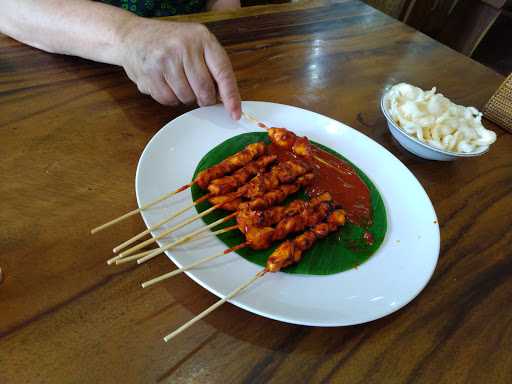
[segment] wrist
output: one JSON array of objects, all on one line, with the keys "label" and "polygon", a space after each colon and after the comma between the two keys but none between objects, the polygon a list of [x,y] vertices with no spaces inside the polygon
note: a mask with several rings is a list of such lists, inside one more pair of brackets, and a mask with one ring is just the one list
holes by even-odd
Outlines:
[{"label": "wrist", "polygon": [[127,14],[120,18],[117,18],[116,21],[112,27],[112,39],[111,44],[112,50],[110,63],[116,65],[123,66],[125,60],[126,52],[130,46],[131,36],[134,32],[135,29],[149,20],[144,19],[144,18],[127,12]]}]

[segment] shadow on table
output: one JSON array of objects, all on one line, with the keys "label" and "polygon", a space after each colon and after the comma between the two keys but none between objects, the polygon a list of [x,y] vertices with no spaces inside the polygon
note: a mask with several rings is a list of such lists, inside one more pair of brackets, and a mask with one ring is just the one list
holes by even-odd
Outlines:
[{"label": "shadow on table", "polygon": [[[108,65],[103,65],[78,58],[67,58],[67,60],[72,60],[77,62],[82,70],[86,72],[90,71],[90,75],[85,75],[80,78],[81,82],[88,83],[92,88],[96,89],[94,97],[95,112],[109,114],[109,117],[115,118],[117,117],[112,115],[120,111],[125,115],[129,125],[147,136],[152,136],[164,125],[175,118],[197,107],[196,105],[174,107],[161,105],[150,97],[139,92],[136,85],[129,79],[122,68]],[[76,66],[69,66],[70,70],[76,70]],[[120,129],[126,129],[126,127],[120,127]]]},{"label": "shadow on table", "polygon": [[176,107],[161,105],[150,97],[139,92],[136,85],[130,80],[122,70],[118,70],[118,76],[124,80],[123,84],[116,88],[109,89],[109,93],[130,121],[140,130],[152,136],[166,124],[177,117],[197,107],[196,105],[187,106],[183,105]]}]

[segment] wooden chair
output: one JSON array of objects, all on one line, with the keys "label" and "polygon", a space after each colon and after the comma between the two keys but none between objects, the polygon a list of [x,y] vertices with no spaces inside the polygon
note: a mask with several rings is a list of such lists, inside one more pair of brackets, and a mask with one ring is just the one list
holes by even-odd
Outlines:
[{"label": "wooden chair", "polygon": [[503,10],[507,2],[510,4],[510,0],[409,0],[404,7],[401,20],[419,30],[435,38],[441,42],[468,56],[472,55],[476,48]]},{"label": "wooden chair", "polygon": [[407,0],[363,0],[368,4],[395,18],[400,19],[403,12],[404,6],[407,5]]},{"label": "wooden chair", "polygon": [[503,12],[505,6],[512,7],[512,0],[364,0],[369,4],[419,30],[462,53],[470,57],[499,15]]},{"label": "wooden chair", "polygon": [[[471,56],[480,42],[494,23],[498,16],[503,12],[505,7],[512,9],[512,0],[362,0],[370,5],[390,15],[423,32],[441,42],[466,55]],[[293,1],[301,0],[241,0],[244,6]]]}]

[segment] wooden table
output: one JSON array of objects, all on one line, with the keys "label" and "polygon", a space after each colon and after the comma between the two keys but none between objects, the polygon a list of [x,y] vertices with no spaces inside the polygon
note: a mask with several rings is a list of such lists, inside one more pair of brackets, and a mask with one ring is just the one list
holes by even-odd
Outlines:
[{"label": "wooden table", "polygon": [[162,257],[142,266],[106,267],[112,246],[145,228],[138,217],[92,237],[88,229],[135,207],[134,177],[137,161],[148,140],[167,122],[185,111],[166,108],[141,95],[120,69],[69,57],[46,54],[0,36],[0,197],[0,262],[5,278],[0,287],[0,383],[213,382],[266,382],[289,383],[330,382],[509,383],[512,376],[512,312],[510,308],[512,288],[512,137],[496,127],[498,141],[484,157],[449,163],[427,162],[404,152],[390,136],[377,104],[384,86],[403,80],[424,87],[436,86],[459,103],[481,107],[503,79],[499,75],[356,0],[334,3],[318,2],[262,7],[213,16],[199,15],[183,18],[204,21],[226,46],[238,76],[243,99],[270,101],[294,105],[331,116],[367,134],[401,159],[423,184],[435,206],[441,227],[442,247],[436,272],[425,290],[405,308],[385,318],[364,325],[326,329],[291,325],[263,318],[227,304],[167,345],[161,337],[212,304],[217,299],[183,275],[143,291],[138,283],[170,269],[170,262]]}]

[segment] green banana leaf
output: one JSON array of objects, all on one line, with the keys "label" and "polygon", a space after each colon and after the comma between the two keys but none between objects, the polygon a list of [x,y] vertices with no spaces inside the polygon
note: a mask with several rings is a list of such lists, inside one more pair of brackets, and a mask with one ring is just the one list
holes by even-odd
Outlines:
[{"label": "green banana leaf", "polygon": [[[367,229],[348,223],[338,231],[316,242],[314,246],[304,254],[300,262],[283,270],[286,273],[318,275],[327,275],[342,272],[359,266],[371,257],[377,250],[384,240],[387,228],[386,210],[381,196],[376,187],[366,175],[346,158],[332,150],[315,142],[317,146],[350,164],[369,188],[371,195],[373,222]],[[196,168],[193,178],[201,171],[218,163],[227,157],[243,149],[246,145],[260,141],[269,142],[268,135],[264,132],[254,132],[239,135],[225,141],[214,148],[203,157]],[[258,251],[247,248],[237,250],[238,254],[251,262],[264,266],[268,257],[274,250],[278,244],[269,249]],[[246,240],[239,230],[233,230],[217,236],[229,248],[242,243]],[[208,224],[228,215],[227,211],[217,210],[202,218]],[[207,192],[194,185],[191,190],[194,201],[202,196]],[[201,212],[212,206],[209,202],[203,202],[196,206],[197,211]],[[363,238],[365,231],[369,231],[373,236],[373,243],[369,244]],[[215,230],[236,224],[235,220],[233,219],[215,228]],[[302,191],[288,199],[286,203],[296,198],[307,198]]]}]

